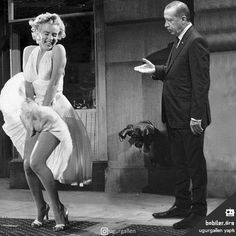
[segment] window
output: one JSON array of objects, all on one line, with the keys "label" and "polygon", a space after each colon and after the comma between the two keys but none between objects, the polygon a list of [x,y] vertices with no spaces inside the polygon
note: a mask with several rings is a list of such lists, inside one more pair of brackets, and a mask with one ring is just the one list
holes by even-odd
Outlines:
[{"label": "window", "polygon": [[8,0],[9,22],[14,22],[23,20],[31,18],[41,13],[48,12],[52,12],[52,13],[56,12],[57,14],[66,16],[75,15],[87,15],[88,13],[92,13],[93,9],[93,0]]},{"label": "window", "polygon": [[61,41],[64,46],[65,46],[67,54],[67,63],[65,76],[64,83],[64,92],[75,108],[95,108],[95,84],[94,61],[94,48],[93,17],[76,17],[74,18],[65,18],[66,30],[67,37]]},{"label": "window", "polygon": [[[11,47],[15,54],[12,57],[12,67],[17,68],[15,71],[19,72],[19,68],[21,68],[22,54],[24,48],[29,45],[36,44],[32,39],[28,20],[44,12],[55,12],[61,16],[66,26],[66,38],[58,42],[65,46],[67,57],[67,62],[64,81],[64,93],[71,103],[76,109],[86,109],[95,108],[95,79],[94,66],[95,62],[94,57],[94,26],[93,7],[92,0],[22,0],[9,0],[9,13],[9,22],[11,23],[13,43]],[[17,59],[15,55],[19,57]]]}]

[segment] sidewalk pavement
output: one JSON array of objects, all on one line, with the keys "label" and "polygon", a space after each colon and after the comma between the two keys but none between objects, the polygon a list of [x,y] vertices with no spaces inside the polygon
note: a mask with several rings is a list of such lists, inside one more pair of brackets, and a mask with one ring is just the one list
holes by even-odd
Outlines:
[{"label": "sidewalk pavement", "polygon": [[[100,223],[89,228],[90,235],[100,235],[100,231],[102,227],[106,227],[110,230],[114,230],[125,227],[131,224],[151,225],[160,226],[170,226],[181,219],[154,219],[151,213],[166,210],[173,205],[174,196],[170,196],[142,193],[111,193],[87,191],[59,191],[60,198],[61,200],[69,210],[69,220],[74,221],[87,221],[98,222]],[[0,179],[0,217],[14,218],[33,219],[35,218],[36,210],[30,191],[26,189],[9,189],[9,179]],[[211,198],[206,200],[208,201],[208,214],[221,204],[226,199],[216,199]],[[53,219],[52,210],[49,213],[49,218]],[[48,196],[46,192],[44,192],[45,199],[48,201]]]}]

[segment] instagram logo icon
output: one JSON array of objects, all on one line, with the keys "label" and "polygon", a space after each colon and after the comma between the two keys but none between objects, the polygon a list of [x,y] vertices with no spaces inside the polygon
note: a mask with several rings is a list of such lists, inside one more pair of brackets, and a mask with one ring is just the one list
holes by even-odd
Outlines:
[{"label": "instagram logo icon", "polygon": [[103,236],[105,236],[109,234],[109,229],[106,227],[102,227],[100,230],[100,234]]}]

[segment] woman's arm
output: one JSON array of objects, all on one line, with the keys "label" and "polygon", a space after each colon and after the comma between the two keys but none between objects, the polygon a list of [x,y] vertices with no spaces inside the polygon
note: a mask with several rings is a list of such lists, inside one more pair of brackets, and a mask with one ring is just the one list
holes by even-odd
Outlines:
[{"label": "woman's arm", "polygon": [[23,62],[22,66],[23,70],[24,71],[26,64],[30,55],[32,51],[36,46],[31,45],[26,47],[25,47],[23,51]]},{"label": "woman's arm", "polygon": [[29,99],[34,100],[34,95],[35,97],[33,86],[31,82],[25,81],[25,88],[26,98],[31,98]]},{"label": "woman's arm", "polygon": [[61,77],[62,76],[63,76],[65,72],[66,60],[66,53],[65,49],[62,45],[58,44],[53,48],[52,55],[52,72],[49,85],[44,98],[43,105],[46,106],[50,106],[52,103],[57,91],[59,81]]},{"label": "woman's arm", "polygon": [[[32,79],[30,78],[25,78],[25,85],[26,97],[31,99],[34,100],[34,90],[31,82],[27,81]],[[23,72],[24,70],[26,65],[29,57],[32,51],[36,46],[29,46],[25,48],[23,52],[23,63],[22,68],[23,66]]]}]

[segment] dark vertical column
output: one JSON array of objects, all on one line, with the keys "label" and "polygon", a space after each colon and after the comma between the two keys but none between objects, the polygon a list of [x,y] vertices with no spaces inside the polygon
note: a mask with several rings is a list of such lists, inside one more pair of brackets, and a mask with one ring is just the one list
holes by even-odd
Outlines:
[{"label": "dark vertical column", "polygon": [[[0,26],[1,24],[0,31],[0,88],[2,88],[4,84],[9,78],[10,74],[9,55],[9,34],[7,16],[7,0],[4,0],[0,1]],[[10,139],[5,135],[4,131],[0,127],[0,164],[1,162],[0,169],[0,177],[8,177],[9,173],[9,161],[10,161],[12,157],[11,158],[12,147]],[[0,115],[0,126],[4,125],[3,124],[3,118],[1,113]]]}]

